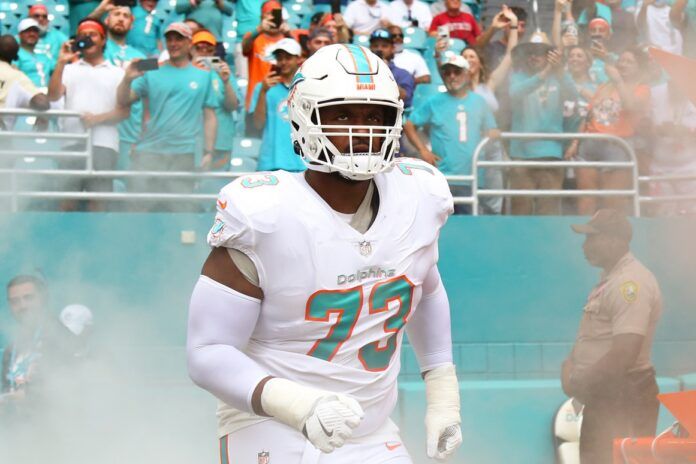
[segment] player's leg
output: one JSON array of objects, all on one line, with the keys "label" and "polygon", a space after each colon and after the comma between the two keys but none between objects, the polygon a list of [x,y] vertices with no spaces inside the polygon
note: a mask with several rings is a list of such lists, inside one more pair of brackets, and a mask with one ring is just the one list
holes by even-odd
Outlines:
[{"label": "player's leg", "polygon": [[[314,449],[305,438],[297,431],[277,421],[268,420],[231,433],[220,439],[220,464],[252,464],[281,462],[285,464],[316,464],[316,458],[311,456],[309,460],[307,454],[311,454]],[[320,454],[316,450],[316,455]]]}]

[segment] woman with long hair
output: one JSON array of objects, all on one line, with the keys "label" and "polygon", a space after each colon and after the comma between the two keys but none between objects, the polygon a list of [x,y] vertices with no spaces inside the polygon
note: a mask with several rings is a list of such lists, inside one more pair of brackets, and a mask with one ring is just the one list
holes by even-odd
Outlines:
[{"label": "woman with long hair", "polygon": [[[592,79],[589,71],[591,67],[593,58],[588,50],[578,45],[566,48],[566,68],[570,76],[576,87],[578,98],[573,101],[566,101],[564,104],[564,116],[565,120],[564,124],[566,132],[578,132],[582,126],[588,114],[589,104],[597,89],[597,85]],[[576,156],[579,142],[578,140],[573,140],[568,146],[565,155],[565,159],[572,159]]]},{"label": "woman with long hair", "polygon": [[[614,135],[622,138],[635,149],[635,141],[638,127],[645,115],[650,96],[649,86],[644,83],[644,71],[648,65],[648,59],[644,52],[635,48],[630,48],[621,53],[616,63],[606,63],[606,71],[609,81],[599,86],[591,100],[587,120],[581,131],[590,133]],[[630,188],[632,176],[631,171],[626,169],[610,169],[583,168],[576,170],[578,190],[593,190],[597,189],[622,190]],[[578,155],[580,159],[587,161],[627,161],[627,156],[624,150],[616,144],[601,140],[585,140],[579,146]],[[597,197],[578,197],[578,214],[592,215],[599,206]],[[602,206],[626,211],[630,203],[626,197],[607,197],[602,202]]]}]

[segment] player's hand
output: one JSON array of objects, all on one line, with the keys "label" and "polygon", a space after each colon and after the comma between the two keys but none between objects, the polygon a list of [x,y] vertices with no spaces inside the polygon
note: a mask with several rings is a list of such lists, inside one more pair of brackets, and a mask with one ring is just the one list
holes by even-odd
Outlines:
[{"label": "player's hand", "polygon": [[323,452],[328,453],[341,446],[352,436],[353,431],[360,423],[365,413],[357,401],[345,395],[308,387],[286,379],[272,378],[263,385],[261,396],[261,403],[263,411],[267,414],[303,433],[313,445]]},{"label": "player's hand", "polygon": [[353,399],[343,395],[332,395],[319,398],[311,414],[304,424],[303,433],[315,447],[325,453],[330,453],[336,448],[342,447],[346,440],[352,436],[353,429],[359,425],[364,414],[359,404]]},{"label": "player's hand", "polygon": [[428,457],[440,460],[445,460],[456,451],[462,442],[460,411],[459,386],[453,364],[448,364],[434,369],[426,373],[424,377],[426,385],[426,396],[427,406],[425,419],[426,435],[426,450]]}]

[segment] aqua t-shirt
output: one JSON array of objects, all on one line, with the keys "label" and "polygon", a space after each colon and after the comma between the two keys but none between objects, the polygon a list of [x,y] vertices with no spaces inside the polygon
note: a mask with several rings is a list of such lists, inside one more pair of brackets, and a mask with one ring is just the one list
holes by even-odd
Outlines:
[{"label": "aqua t-shirt", "polygon": [[58,58],[62,44],[66,42],[68,38],[65,34],[60,31],[50,28],[43,36],[41,36],[35,47],[35,53],[47,55],[51,61],[55,64]]},{"label": "aqua t-shirt", "polygon": [[479,95],[471,91],[462,98],[456,97],[447,92],[435,94],[413,109],[408,120],[417,126],[429,125],[432,150],[440,159],[438,167],[443,174],[456,175],[470,175],[472,171],[472,157],[477,146],[488,131],[497,127],[494,116],[485,100]]},{"label": "aqua t-shirt", "polygon": [[131,10],[134,18],[133,24],[131,29],[127,35],[126,40],[127,44],[136,48],[149,57],[155,56],[159,54],[158,43],[162,33],[160,23],[155,16],[154,12],[149,13],[139,5],[138,5]]},{"label": "aqua t-shirt", "polygon": [[[222,38],[223,19],[229,20],[233,10],[232,4],[228,1],[224,0],[222,8],[218,8],[216,0],[199,0],[198,4],[195,8],[189,0],[177,0],[176,7],[176,12],[185,15],[187,19],[191,19],[199,23],[206,29],[213,33],[219,42]],[[256,14],[260,16],[260,9]]]},{"label": "aqua t-shirt", "polygon": [[[122,46],[109,39],[107,41],[104,53],[104,57],[116,66],[120,67],[125,70],[133,59],[142,59],[147,57],[142,52],[131,46]],[[133,104],[130,109],[130,116],[119,124],[119,135],[120,141],[131,144],[136,142],[140,136],[142,120],[142,102],[138,101]]]},{"label": "aqua t-shirt", "polygon": [[261,22],[261,7],[265,0],[237,0],[235,7],[236,7],[236,11],[237,31],[238,37],[243,37],[248,32],[253,32]]},{"label": "aqua t-shirt", "polygon": [[54,67],[54,63],[47,55],[40,53],[33,53],[25,49],[20,47],[18,54],[18,58],[16,62],[18,69],[28,76],[33,83],[38,87],[42,88],[48,86]]},{"label": "aqua t-shirt", "polygon": [[136,151],[159,154],[193,154],[196,150],[196,141],[204,129],[203,118],[203,108],[218,108],[218,102],[212,87],[212,76],[211,72],[197,68],[190,64],[183,68],[178,68],[166,63],[157,70],[146,72],[144,76],[132,82],[132,89],[140,98],[145,100],[144,107],[149,114],[149,118],[145,125],[141,138],[136,145]]},{"label": "aqua t-shirt", "polygon": [[216,151],[224,151],[228,152],[232,150],[236,122],[235,111],[243,104],[244,98],[233,77],[231,77],[229,81],[237,97],[238,104],[236,108],[229,112],[224,106],[225,96],[225,84],[217,73],[214,71],[212,86],[218,102],[218,107],[216,110],[217,121],[218,125],[216,141],[214,147]]},{"label": "aqua t-shirt", "polygon": [[[544,79],[537,75],[531,75],[521,72],[516,72],[511,76],[509,89],[512,111],[512,132],[533,133],[564,133],[564,120],[563,113],[565,101],[578,99],[578,93],[572,80],[568,74],[564,73],[562,77],[550,76]],[[510,144],[510,157],[523,159],[548,157],[560,159],[563,155],[563,142],[543,139],[526,141],[517,140],[513,139]]]},{"label": "aqua t-shirt", "polygon": [[[306,167],[300,156],[295,153],[291,139],[291,129],[289,120],[287,100],[289,93],[289,88],[281,83],[270,88],[266,93],[266,122],[263,133],[257,169],[261,171],[278,170],[295,171],[293,172],[304,171]],[[249,112],[254,113],[259,100],[262,83],[258,83],[254,89]]]}]

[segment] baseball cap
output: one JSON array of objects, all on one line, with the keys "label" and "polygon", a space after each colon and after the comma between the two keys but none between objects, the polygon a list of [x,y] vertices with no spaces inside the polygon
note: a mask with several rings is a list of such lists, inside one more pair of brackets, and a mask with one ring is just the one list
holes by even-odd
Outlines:
[{"label": "baseball cap", "polygon": [[278,2],[274,0],[272,0],[265,2],[262,6],[262,14],[266,14],[271,12],[272,10],[277,9],[282,9],[282,5]]},{"label": "baseball cap", "polygon": [[385,29],[376,29],[370,36],[370,43],[374,40],[385,40],[391,43],[393,43],[393,37],[389,31]]},{"label": "baseball cap", "polygon": [[210,44],[214,46],[217,45],[217,41],[214,35],[210,31],[206,30],[201,30],[192,35],[192,44],[194,45],[198,43],[206,43]]},{"label": "baseball cap", "polygon": [[612,235],[630,242],[632,235],[632,226],[625,214],[613,209],[599,209],[586,224],[574,224],[570,226],[576,233],[585,234],[603,234]]},{"label": "baseball cap", "polygon": [[165,35],[171,32],[174,32],[188,39],[191,39],[193,34],[191,28],[183,22],[173,22],[166,28],[164,33]]},{"label": "baseball cap", "polygon": [[284,38],[269,47],[267,55],[274,55],[277,51],[282,50],[292,55],[301,56],[302,52],[301,46],[298,42],[293,39],[289,38]]},{"label": "baseball cap", "polygon": [[78,304],[72,304],[64,307],[59,316],[60,322],[74,334],[79,336],[84,330],[93,324],[93,316],[91,310],[86,306]]},{"label": "baseball cap", "polygon": [[24,18],[19,22],[18,27],[18,33],[20,33],[32,28],[36,28],[38,29],[40,28],[39,24],[35,19],[31,18]]},{"label": "baseball cap", "polygon": [[468,61],[461,55],[452,52],[450,53],[445,53],[441,56],[440,61],[440,67],[445,67],[443,66],[449,65],[461,68],[467,70],[470,68]]}]

